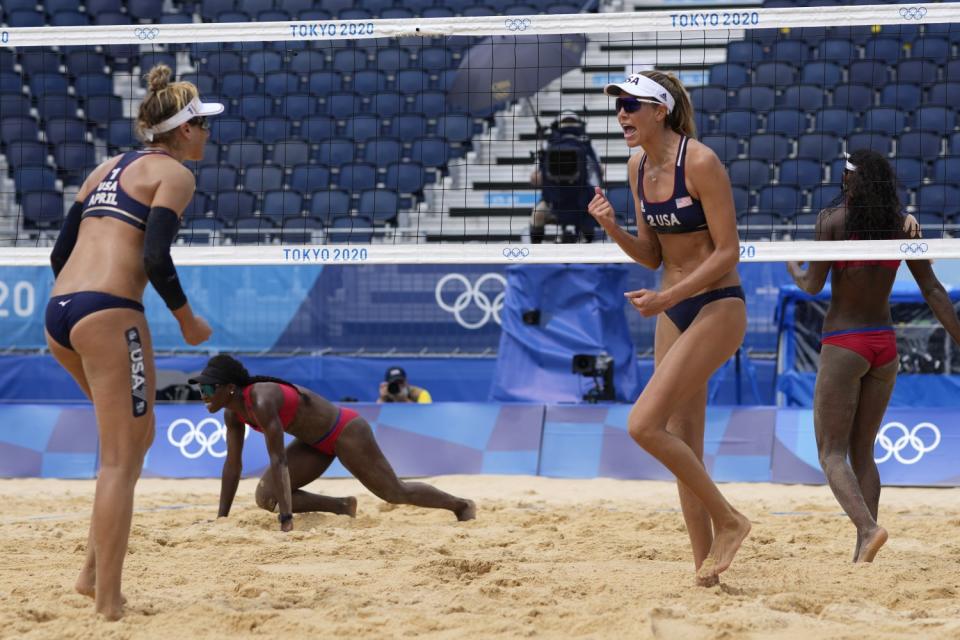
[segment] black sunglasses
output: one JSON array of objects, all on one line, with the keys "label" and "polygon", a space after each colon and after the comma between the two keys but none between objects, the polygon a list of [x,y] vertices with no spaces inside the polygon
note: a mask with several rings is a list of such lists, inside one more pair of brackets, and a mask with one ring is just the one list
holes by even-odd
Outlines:
[{"label": "black sunglasses", "polygon": [[210,130],[210,123],[207,117],[203,116],[198,116],[188,121],[188,123],[198,127],[204,130]]},{"label": "black sunglasses", "polygon": [[615,112],[618,113],[622,109],[627,113],[633,113],[639,110],[645,102],[646,103],[656,105],[661,105],[662,103],[657,101],[632,97],[618,97],[615,101]]},{"label": "black sunglasses", "polygon": [[199,385],[202,396],[209,397],[215,395],[217,388],[223,385],[217,384],[205,384],[207,383]]}]

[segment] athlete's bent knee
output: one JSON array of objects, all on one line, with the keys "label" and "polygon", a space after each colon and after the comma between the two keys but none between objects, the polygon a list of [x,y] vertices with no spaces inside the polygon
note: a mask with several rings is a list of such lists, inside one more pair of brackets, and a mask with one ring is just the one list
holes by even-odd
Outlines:
[{"label": "athlete's bent knee", "polygon": [[656,428],[638,421],[632,421],[628,423],[628,433],[634,441],[642,447],[646,449],[651,442],[656,433]]},{"label": "athlete's bent knee", "polygon": [[261,480],[256,489],[255,494],[255,503],[261,508],[270,512],[274,511],[278,502],[275,497],[273,491]]}]

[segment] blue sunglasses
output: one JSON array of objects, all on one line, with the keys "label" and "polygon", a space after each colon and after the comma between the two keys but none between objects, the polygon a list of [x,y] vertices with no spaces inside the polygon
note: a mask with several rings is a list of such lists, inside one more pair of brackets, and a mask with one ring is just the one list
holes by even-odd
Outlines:
[{"label": "blue sunglasses", "polygon": [[645,102],[646,103],[656,105],[660,105],[663,103],[653,100],[631,97],[618,97],[615,101],[615,112],[618,113],[621,109],[628,113],[633,113],[639,110]]},{"label": "blue sunglasses", "polygon": [[213,396],[216,392],[217,388],[222,385],[214,384],[200,384],[199,386],[202,395],[206,397]]}]

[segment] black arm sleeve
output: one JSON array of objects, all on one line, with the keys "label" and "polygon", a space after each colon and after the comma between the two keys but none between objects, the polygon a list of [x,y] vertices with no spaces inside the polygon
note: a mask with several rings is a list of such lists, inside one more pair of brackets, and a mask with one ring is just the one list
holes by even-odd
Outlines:
[{"label": "black arm sleeve", "polygon": [[75,200],[65,219],[50,256],[50,262],[56,279],[63,268],[72,252],[77,240],[83,207],[81,202]]},{"label": "black arm sleeve", "polygon": [[165,207],[153,207],[150,211],[146,227],[144,243],[144,263],[146,274],[157,292],[172,311],[178,309],[188,302],[180,284],[176,270],[170,255],[170,248],[177,234],[179,226],[179,218],[173,210]]}]

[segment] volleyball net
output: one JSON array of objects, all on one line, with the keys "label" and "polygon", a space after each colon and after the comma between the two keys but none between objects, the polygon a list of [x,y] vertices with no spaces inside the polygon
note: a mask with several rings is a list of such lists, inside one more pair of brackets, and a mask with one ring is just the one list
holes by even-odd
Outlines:
[{"label": "volleyball net", "polygon": [[[547,141],[562,112],[574,111],[601,162],[603,187],[624,227],[635,228],[636,214],[627,179],[628,151],[604,86],[633,71],[654,68],[675,73],[691,92],[699,138],[726,163],[732,184],[744,261],[889,257],[958,257],[952,237],[960,211],[960,50],[960,4],[792,7],[766,6],[688,10],[576,13],[578,7],[458,3],[329,2],[243,2],[217,14],[208,0],[180,13],[140,20],[131,7],[108,18],[125,24],[82,25],[105,18],[80,11],[45,13],[41,22],[81,26],[0,27],[0,242],[4,264],[44,263],[66,211],[88,171],[107,157],[139,146],[132,130],[136,108],[145,93],[143,75],[156,63],[168,64],[178,78],[196,83],[204,100],[224,102],[227,111],[214,119],[204,161],[190,164],[197,177],[197,192],[184,217],[174,256],[181,264],[615,262],[628,260],[600,229],[589,239],[590,217],[585,210],[548,227],[544,244],[529,244],[530,213],[544,195],[531,181],[531,171],[560,157],[548,179],[571,192],[582,188],[584,169],[576,156],[550,156]],[[923,224],[923,241],[838,242],[812,245],[816,213],[839,197],[845,153],[868,148],[884,154],[896,168],[901,202]],[[22,12],[6,11],[5,24],[29,24]]]}]

